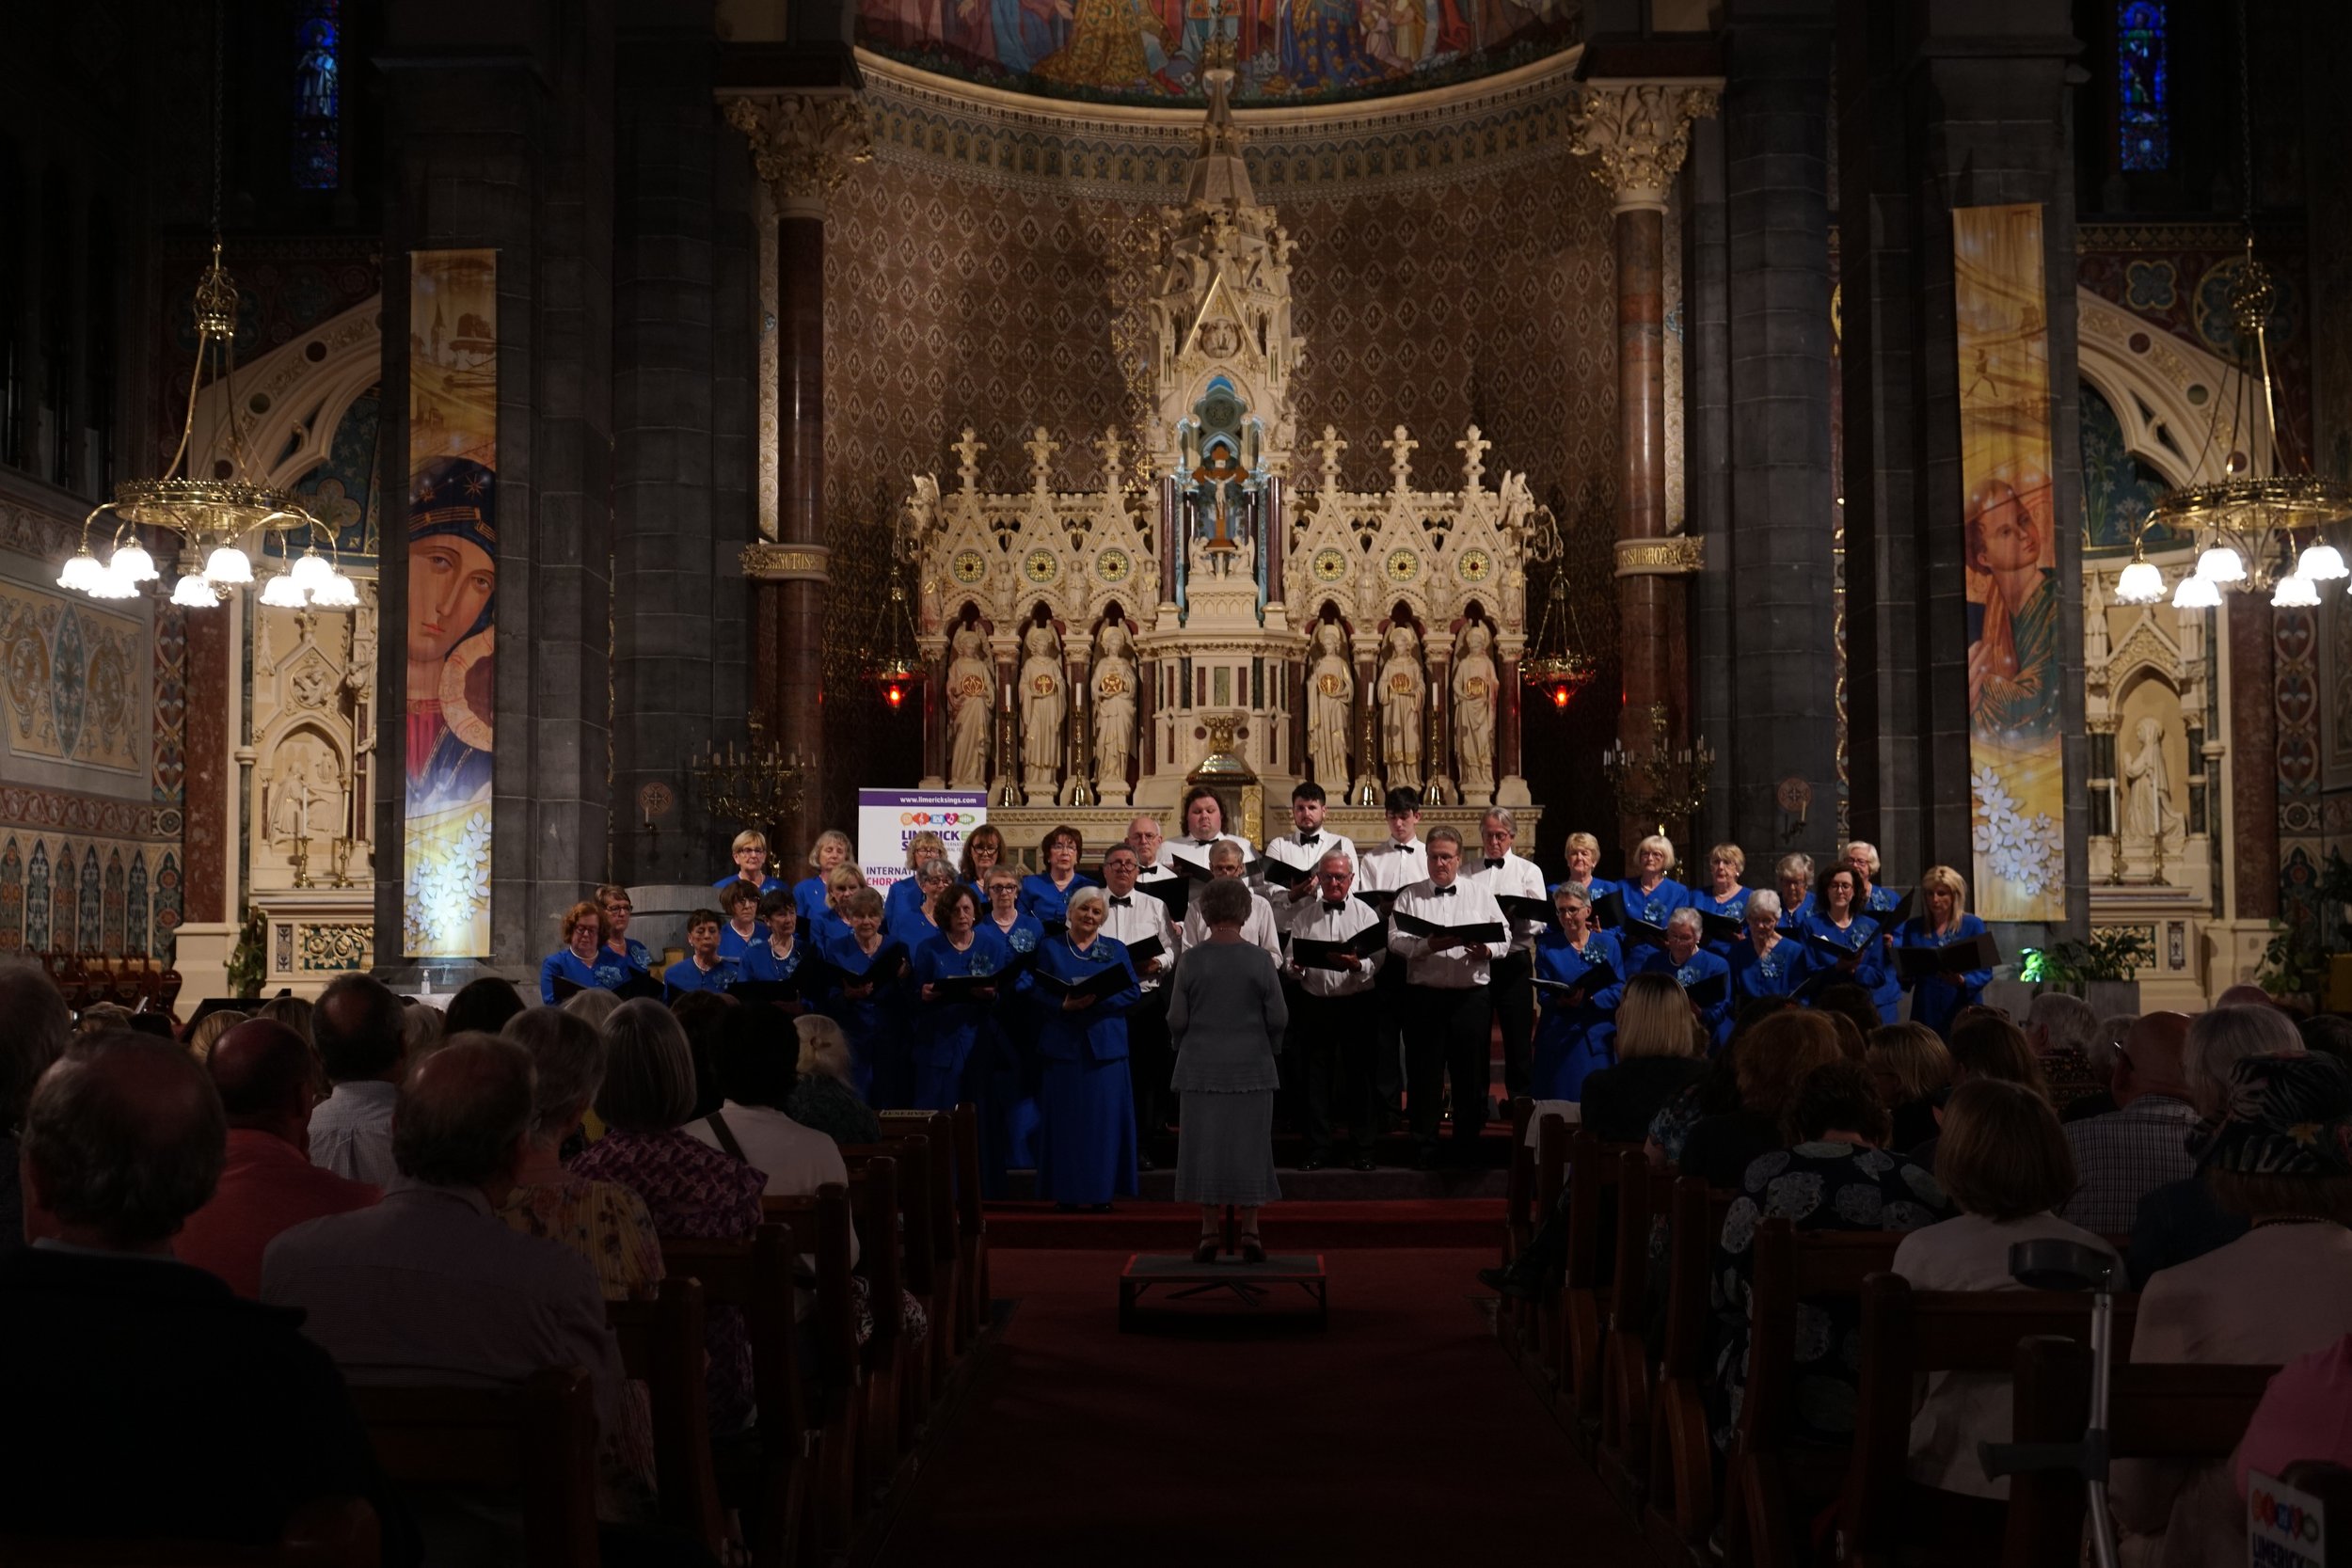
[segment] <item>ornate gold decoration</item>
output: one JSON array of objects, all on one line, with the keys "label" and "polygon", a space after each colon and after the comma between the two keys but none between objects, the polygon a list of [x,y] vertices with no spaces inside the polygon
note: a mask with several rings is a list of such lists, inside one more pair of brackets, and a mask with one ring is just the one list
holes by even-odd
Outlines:
[{"label": "ornate gold decoration", "polygon": [[714,823],[750,825],[771,831],[798,810],[812,765],[797,745],[788,750],[774,740],[763,741],[760,723],[751,722],[749,745],[740,747],[731,740],[723,752],[714,741],[705,756],[691,763],[690,770],[703,794],[705,809]]},{"label": "ornate gold decoration", "polygon": [[1566,544],[1556,518],[1548,506],[1536,508],[1527,527],[1527,559],[1530,564],[1546,568],[1548,578],[1547,600],[1535,632],[1521,658],[1519,667],[1521,682],[1545,691],[1556,708],[1564,708],[1597,676],[1598,662],[1584,647],[1581,628],[1567,590]]},{"label": "ornate gold decoration", "polygon": [[748,137],[757,177],[769,185],[780,211],[788,215],[821,215],[824,201],[846,182],[853,166],[872,160],[873,146],[867,112],[862,101],[850,95],[785,94],[763,98],[737,97],[725,103],[726,122]]},{"label": "ornate gold decoration", "polygon": [[354,924],[318,925],[303,924],[291,928],[299,932],[299,967],[302,971],[342,973],[363,971],[368,967],[373,933],[372,926]]},{"label": "ornate gold decoration", "polygon": [[1614,546],[1616,578],[1647,575],[1690,575],[1701,569],[1703,562],[1703,544],[1699,536],[1673,535],[1661,538],[1619,541]]},{"label": "ornate gold decoration", "polygon": [[763,541],[745,546],[739,558],[743,576],[756,580],[772,581],[800,580],[828,582],[830,552],[826,546],[810,545],[785,545]]},{"label": "ornate gold decoration", "polygon": [[1576,112],[1572,151],[1597,159],[1594,173],[1615,198],[1614,211],[1665,211],[1670,187],[1686,156],[1691,120],[1718,113],[1721,93],[1714,86],[1656,82],[1591,82],[1584,85]]},{"label": "ornate gold decoration", "polygon": [[1652,738],[1646,752],[1629,752],[1621,740],[1601,757],[1604,771],[1617,794],[1620,811],[1629,817],[1656,822],[1662,833],[1667,825],[1694,816],[1706,800],[1714,754],[1701,736],[1690,747],[1673,748],[1667,708],[1660,702],[1646,705]]}]

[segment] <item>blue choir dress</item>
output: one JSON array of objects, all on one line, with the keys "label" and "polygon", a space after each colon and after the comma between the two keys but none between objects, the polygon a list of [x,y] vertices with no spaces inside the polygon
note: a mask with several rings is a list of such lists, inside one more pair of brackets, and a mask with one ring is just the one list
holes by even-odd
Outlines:
[{"label": "blue choir dress", "polygon": [[617,950],[609,943],[599,948],[595,967],[598,977],[598,984],[608,989],[615,989],[634,976],[654,977],[656,958],[644,944],[633,938],[623,938],[624,947]]},{"label": "blue choir dress", "polygon": [[776,955],[770,940],[764,937],[749,946],[741,962],[743,978],[749,981],[777,983],[789,980],[799,974],[805,963],[814,962],[811,943],[797,932],[782,958]]},{"label": "blue choir dress", "polygon": [[[711,885],[714,892],[730,888],[738,880],[751,879],[741,877],[739,871],[718,879]],[[771,875],[766,875],[760,879],[759,890],[762,895],[778,890],[784,885],[780,879]]]},{"label": "blue choir dress", "polygon": [[[1851,980],[1869,991],[1883,1024],[1895,1022],[1901,993],[1899,978],[1883,942],[1883,928],[1878,921],[1867,915],[1854,915],[1841,930],[1818,905],[1815,913],[1804,922],[1802,935],[1821,961],[1842,963],[1846,954],[1859,954],[1859,960],[1851,972]],[[1839,982],[1824,981],[1826,987]]]},{"label": "blue choir dress", "polygon": [[567,945],[553,952],[543,962],[540,973],[540,987],[543,1004],[552,1006],[558,1004],[555,984],[558,979],[566,980],[584,989],[610,988],[601,971],[580,958]]},{"label": "blue choir dress", "polygon": [[[1036,1026],[1036,1050],[1041,1062],[1041,1132],[1037,1168],[1039,1196],[1060,1204],[1096,1206],[1136,1192],[1136,1140],[1128,1057],[1126,1015],[1139,998],[1140,991],[1122,942],[1099,935],[1088,948],[1080,952],[1066,936],[1042,941],[1022,982]],[[1081,1011],[1065,1011],[1060,992],[1038,980],[1041,974],[1067,981],[1088,981],[1112,964],[1124,973],[1125,987]]]},{"label": "blue choir dress", "polygon": [[[1613,890],[1621,896],[1626,916],[1662,928],[1675,911],[1692,904],[1691,890],[1670,878],[1662,878],[1656,886],[1645,893],[1630,879],[1616,884]],[[1654,938],[1636,938],[1629,930],[1617,934],[1631,973],[1639,973],[1652,956],[1663,950]]]},{"label": "blue choir dress", "polygon": [[1008,965],[1015,972],[1000,989],[996,1004],[983,1018],[971,1075],[979,1102],[984,1195],[1001,1200],[1009,1195],[1009,1171],[1036,1168],[1041,1120],[1040,1101],[1041,1066],[1035,1049],[1037,1031],[1034,1007],[1018,987],[1020,974],[1046,941],[1040,923],[1025,914],[1018,915],[1009,929],[985,913],[977,928],[1005,945]]},{"label": "blue choir dress", "polygon": [[[1555,927],[1536,942],[1534,957],[1534,978],[1573,987],[1591,977],[1597,983],[1579,1005],[1569,1006],[1568,993],[1538,986],[1540,1015],[1534,1042],[1530,1091],[1534,1098],[1579,1101],[1584,1077],[1613,1063],[1614,1013],[1623,993],[1625,959],[1615,938],[1606,931],[1590,931],[1581,951]],[[1604,965],[1609,973],[1605,977],[1593,973]]]},{"label": "blue choir dress", "polygon": [[[1731,898],[1719,900],[1709,893],[1694,889],[1691,891],[1690,905],[1705,914],[1744,922],[1746,902],[1753,889],[1739,886]],[[1702,945],[1706,950],[1730,962],[1732,947],[1740,940],[1736,932],[1728,935],[1708,937],[1703,935]]]},{"label": "blue choir dress", "polygon": [[663,976],[670,1001],[692,991],[723,992],[742,978],[739,966],[733,960],[723,957],[718,958],[711,969],[702,971],[691,953],[668,968]]},{"label": "blue choir dress", "polygon": [[796,907],[803,922],[813,922],[829,917],[832,913],[826,886],[821,877],[812,875],[794,884],[792,891]]},{"label": "blue choir dress", "polygon": [[[1913,991],[1911,1020],[1927,1025],[1948,1040],[1954,1018],[1962,1008],[1978,1004],[1994,972],[1979,968],[1955,976],[1961,983],[1955,986],[1941,976],[1900,983]],[[1925,916],[1907,921],[1897,933],[1898,947],[1936,948],[1973,939],[1986,931],[1984,924],[1977,915],[1963,913],[1954,930],[1945,934],[1931,928]]]},{"label": "blue choir dress", "polygon": [[[828,967],[822,1011],[841,1026],[850,1047],[856,1085],[869,1106],[878,1111],[910,1108],[913,1099],[913,1058],[907,1031],[906,996],[903,976],[909,956],[905,947],[883,934],[872,955],[863,950],[852,933],[845,929],[825,939],[818,955]],[[850,987],[870,985],[870,995],[851,996]]]},{"label": "blue choir dress", "polygon": [[1751,1002],[1763,998],[1789,996],[1820,967],[1817,954],[1799,937],[1783,933],[1766,953],[1759,958],[1752,940],[1742,940],[1734,947],[1729,960],[1733,998],[1732,1016],[1735,1026],[1740,1011]]},{"label": "blue choir dress", "polygon": [[914,950],[912,980],[914,1103],[918,1110],[952,1110],[964,1097],[964,1085],[994,1005],[991,999],[923,1001],[922,986],[951,977],[998,975],[1010,967],[1011,951],[993,928],[976,928],[969,948],[959,952],[944,932],[936,933]]},{"label": "blue choir dress", "polygon": [[1643,967],[1641,973],[1666,974],[1686,990],[1720,977],[1724,982],[1724,995],[1713,1004],[1698,1008],[1697,1015],[1712,1050],[1719,1048],[1728,1037],[1733,1009],[1727,960],[1701,947],[1684,963],[1677,966],[1669,953],[1660,949]]},{"label": "blue choir dress", "polygon": [[731,960],[741,966],[753,946],[766,944],[767,931],[765,926],[755,921],[752,932],[747,935],[737,931],[731,922],[722,924],[720,934],[719,956],[723,958]]},{"label": "blue choir dress", "polygon": [[1054,930],[1066,924],[1068,897],[1082,887],[1102,885],[1094,879],[1075,872],[1065,886],[1057,886],[1047,875],[1028,874],[1022,880],[1018,908],[1022,913],[1037,920],[1041,927]]}]

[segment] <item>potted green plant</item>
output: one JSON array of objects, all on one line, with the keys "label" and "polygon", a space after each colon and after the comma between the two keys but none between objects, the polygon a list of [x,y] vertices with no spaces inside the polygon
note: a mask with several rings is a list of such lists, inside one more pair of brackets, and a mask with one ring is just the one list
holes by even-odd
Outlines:
[{"label": "potted green plant", "polygon": [[2352,903],[2352,866],[2340,851],[2331,849],[2313,886],[2319,901],[2318,918],[2296,926],[2275,921],[2254,980],[2268,993],[2282,1000],[2293,998],[2310,1005],[2332,992],[2331,974],[2352,952],[2352,922],[2341,918]]},{"label": "potted green plant", "polygon": [[231,996],[240,999],[258,998],[266,968],[267,920],[263,912],[249,908],[226,967],[227,986]]},{"label": "potted green plant", "polygon": [[2026,949],[2019,977],[2029,983],[2038,982],[2082,997],[2102,1017],[2122,1013],[2136,1014],[2140,1010],[2137,970],[2154,962],[2155,951],[2152,934],[2141,927],[2094,927],[2087,940],[2065,940],[2042,950]]}]

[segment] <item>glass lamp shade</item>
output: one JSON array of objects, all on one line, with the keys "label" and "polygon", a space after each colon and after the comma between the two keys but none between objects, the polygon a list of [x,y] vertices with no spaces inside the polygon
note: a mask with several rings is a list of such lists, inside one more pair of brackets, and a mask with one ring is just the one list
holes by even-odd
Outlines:
[{"label": "glass lamp shade", "polygon": [[2339,579],[2350,575],[2340,552],[2331,545],[2320,542],[2306,547],[2300,554],[2295,575],[2312,582]]},{"label": "glass lamp shade", "polygon": [[2271,600],[2273,606],[2279,608],[2306,608],[2316,607],[2320,601],[2315,582],[2297,575],[2291,575],[2280,579],[2275,585]]},{"label": "glass lamp shade", "polygon": [[215,548],[207,558],[203,573],[206,581],[218,585],[245,585],[254,581],[251,562],[240,548],[224,545]]},{"label": "glass lamp shade", "polygon": [[2184,578],[2176,589],[2171,603],[2176,610],[2204,610],[2217,608],[2222,601],[2218,587],[2213,580],[2201,576],[2193,575]]},{"label": "glass lamp shade", "polygon": [[303,607],[309,596],[291,572],[271,577],[266,580],[259,595],[260,602],[266,606],[291,609]]},{"label": "glass lamp shade", "polygon": [[111,564],[100,574],[99,578],[87,591],[92,597],[104,600],[122,600],[135,597],[139,592],[138,585]]},{"label": "glass lamp shade", "polygon": [[61,589],[87,594],[91,594],[106,575],[106,569],[85,546],[69,559],[56,580]]},{"label": "glass lamp shade", "polygon": [[2247,575],[2243,560],[2235,549],[2227,546],[2216,546],[2205,550],[2199,557],[2195,573],[2198,578],[2213,583],[2233,583],[2244,580]]},{"label": "glass lamp shade", "polygon": [[316,594],[335,573],[331,564],[313,550],[307,551],[294,562],[289,575],[294,586],[307,594]]},{"label": "glass lamp shade", "polygon": [[2118,578],[2114,597],[2120,604],[2154,604],[2163,597],[2164,587],[2161,572],[2154,563],[2142,560],[2135,560],[2126,566]]},{"label": "glass lamp shade", "polygon": [[135,584],[157,579],[159,573],[151,555],[136,539],[133,538],[119,546],[112,554],[108,568],[126,583]]},{"label": "glass lamp shade", "polygon": [[178,580],[170,600],[173,605],[184,608],[204,609],[214,608],[218,602],[214,590],[203,577],[194,574],[184,574]]},{"label": "glass lamp shade", "polygon": [[330,571],[326,581],[311,593],[311,602],[316,608],[347,609],[356,608],[359,601],[356,581],[339,571]]}]

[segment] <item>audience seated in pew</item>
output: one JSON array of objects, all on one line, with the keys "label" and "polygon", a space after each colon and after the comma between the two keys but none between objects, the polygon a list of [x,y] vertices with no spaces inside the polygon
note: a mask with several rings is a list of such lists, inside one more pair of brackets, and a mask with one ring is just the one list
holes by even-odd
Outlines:
[{"label": "audience seated in pew", "polygon": [[[205,1069],[181,1046],[120,1030],[85,1037],[41,1076],[22,1119],[27,1245],[0,1258],[0,1404],[12,1414],[0,1427],[0,1532],[29,1538],[156,1537],[259,1545],[276,1542],[289,1515],[306,1503],[335,1497],[363,1497],[377,1512],[387,1568],[406,1568],[421,1557],[413,1517],[384,1477],[334,1363],[299,1331],[300,1315],[240,1300],[214,1275],[172,1259],[172,1237],[211,1195],[224,1162],[227,1125]],[[37,1023],[52,1023],[64,1007],[35,996],[29,981],[11,974],[7,987]]]},{"label": "audience seated in pew", "polygon": [[444,1015],[445,1035],[452,1037],[469,1031],[497,1035],[513,1017],[524,1010],[525,1004],[519,991],[508,981],[494,975],[485,975],[467,984],[453,996]]},{"label": "audience seated in pew", "polygon": [[[1976,1079],[1991,1079],[2017,1084],[2032,1090],[2049,1103],[2048,1086],[2039,1061],[2023,1032],[2003,1016],[1989,1008],[1965,1009],[1956,1018],[1949,1040],[1953,1086]],[[1909,1149],[1907,1158],[1931,1173],[1936,1164],[1938,1138],[1931,1137]]]},{"label": "audience seated in pew", "polygon": [[[1767,1218],[1786,1218],[1797,1231],[1915,1231],[1947,1216],[1951,1206],[1931,1173],[1884,1149],[1888,1116],[1866,1069],[1841,1058],[1815,1068],[1800,1081],[1784,1114],[1787,1147],[1759,1156],[1747,1166],[1725,1219],[1710,1273],[1710,1307],[1716,1321],[1714,1369],[1707,1388],[1708,1420],[1718,1449],[1728,1449],[1737,1432],[1746,1371],[1755,1235]],[[1800,1300],[1797,1307],[1798,1341],[1790,1375],[1796,1435],[1810,1441],[1834,1444],[1851,1437],[1858,1378],[1858,1305],[1851,1300],[1813,1304]],[[1747,1041],[1753,1051],[1765,1025]]]},{"label": "audience seated in pew", "polygon": [[[2102,1239],[2051,1212],[2075,1187],[2075,1168],[2058,1117],[2043,1100],[2024,1085],[1980,1078],[1954,1088],[1945,1109],[1936,1181],[1959,1214],[1911,1232],[1894,1252],[1893,1272],[1922,1291],[2020,1291],[2010,1271],[2009,1253],[2012,1243],[2060,1239],[2113,1255]],[[1911,1474],[1924,1484],[1980,1497],[2006,1498],[2008,1481],[1985,1477],[1977,1454],[1979,1441],[2005,1442],[2011,1438],[2011,1379],[2002,1374],[1945,1371],[1930,1375],[1924,1402],[1915,1416],[1911,1439]]]},{"label": "audience seated in pew", "polygon": [[259,1298],[264,1249],[278,1234],[307,1220],[371,1206],[380,1198],[382,1190],[310,1163],[308,1125],[318,1100],[312,1051],[291,1028],[260,1017],[235,1026],[219,1039],[204,1064],[227,1117],[226,1164],[211,1199],[188,1218],[174,1244],[175,1257],[218,1276],[243,1298]]},{"label": "audience seated in pew", "polygon": [[1924,1023],[1909,1022],[1877,1027],[1867,1036],[1864,1060],[1890,1113],[1890,1148],[1913,1149],[1937,1135],[1935,1107],[1952,1085],[1953,1061],[1943,1037]]},{"label": "audience seated in pew", "polygon": [[2132,1014],[2112,1014],[2100,1018],[2096,1031],[2084,1048],[2095,1080],[2105,1086],[2090,1094],[2080,1096],[2058,1107],[2062,1123],[2110,1114],[2121,1107],[2111,1086],[2122,1048],[2141,1015]]},{"label": "audience seated in pew", "polygon": [[[2132,1224],[2127,1263],[2133,1283],[2143,1291],[2156,1272],[2203,1256],[2246,1235],[2249,1222],[2244,1215],[2220,1203],[2211,1184],[2193,1174],[2157,1186],[2143,1197]],[[2227,1108],[2235,1064],[2249,1056],[2302,1053],[2301,1038],[2290,1021],[2265,999],[2259,1004],[2220,1006],[2193,1019],[2183,1049],[2183,1069],[2189,1094],[2201,1117],[2214,1119]]]},{"label": "audience seated in pew", "polygon": [[65,998],[44,970],[27,959],[0,959],[0,1015],[10,1021],[10,1027],[0,1031],[0,1259],[24,1245],[23,1200],[19,1183],[18,1135],[36,1083],[65,1049],[73,1032],[73,1017]]},{"label": "audience seated in pew", "polygon": [[609,1055],[603,1036],[584,1020],[555,1006],[529,1007],[507,1023],[501,1037],[529,1052],[535,1069],[529,1150],[499,1214],[516,1231],[562,1243],[585,1259],[596,1274],[606,1301],[653,1301],[664,1274],[658,1230],[644,1199],[621,1182],[595,1180],[564,1167],[559,1151],[578,1132],[605,1076]]},{"label": "audience seated in pew", "polygon": [[1839,981],[1825,985],[1813,1001],[1812,1010],[1831,1020],[1851,1025],[1851,1029],[1839,1029],[1839,1042],[1851,1060],[1860,1060],[1866,1052],[1868,1034],[1883,1024],[1870,989],[1850,981]]},{"label": "audience seated in pew", "polygon": [[2158,1188],[2195,1174],[2185,1139],[2198,1116],[2183,1061],[2190,1020],[2180,1013],[2159,1012],[2138,1017],[2115,1056],[2110,1090],[2118,1108],[2108,1113],[2065,1122],[2065,1132],[2081,1184],[2058,1211],[2070,1222],[2103,1235],[2123,1235],[2132,1229],[2142,1199]]},{"label": "audience seated in pew", "polygon": [[402,1005],[392,990],[368,975],[340,975],[324,990],[313,1015],[314,1036],[332,1092],[312,1113],[308,1132],[310,1161],[344,1178],[386,1187],[396,1174],[392,1154],[391,1110],[407,1065]]},{"label": "audience seated in pew", "polygon": [[[2216,1109],[2196,1130],[2198,1165],[2219,1205],[2249,1224],[2241,1238],[2155,1273],[2142,1291],[2131,1357],[2134,1363],[2277,1365],[2330,1346],[2352,1330],[2352,1069],[2332,1058],[2297,1053],[2241,1057]],[[2244,1512],[2227,1462],[2195,1465],[2137,1460],[2116,1465],[2111,1495],[2119,1528],[2144,1539],[2141,1560],[2164,1568],[2245,1560]]]},{"label": "audience seated in pew", "polygon": [[881,1141],[881,1119],[860,1096],[854,1083],[854,1061],[848,1037],[836,1022],[820,1014],[805,1014],[793,1022],[799,1044],[798,1077],[788,1109],[793,1121],[824,1133],[839,1145],[861,1145]]},{"label": "audience seated in pew", "polygon": [[2352,1468],[2352,1334],[2286,1362],[2272,1378],[2231,1462],[2238,1499],[2246,1498],[2254,1473],[2279,1479],[2294,1464],[2311,1462]]},{"label": "audience seated in pew", "polygon": [[2036,992],[2027,1006],[2023,1032],[2041,1067],[2047,1094],[2055,1109],[2062,1112],[2077,1100],[2095,1096],[2107,1088],[2107,1075],[2095,1069],[2090,1053],[2099,1032],[2099,1017],[2088,1003],[2071,993],[2046,990]]},{"label": "audience seated in pew", "polygon": [[713,1064],[722,1102],[717,1109],[687,1125],[685,1132],[709,1147],[722,1149],[765,1174],[765,1195],[771,1196],[813,1196],[821,1184],[847,1181],[847,1167],[834,1138],[795,1120],[787,1111],[798,1085],[799,1039],[791,1021],[771,1006],[734,1006],[717,1025]]},{"label": "audience seated in pew", "polygon": [[2308,1052],[2331,1055],[2352,1066],[2352,1018],[2340,1014],[2318,1014],[2296,1022],[2296,1028]]},{"label": "audience seated in pew", "polygon": [[1834,1023],[1816,1010],[1786,1009],[1766,1018],[1736,1041],[1730,1052],[1738,1099],[1738,1108],[1704,1117],[1692,1127],[1674,1164],[1685,1174],[1699,1177],[1715,1188],[1739,1188],[1754,1161],[1790,1144],[1783,1131],[1800,1087],[1818,1069],[1845,1060]]}]

